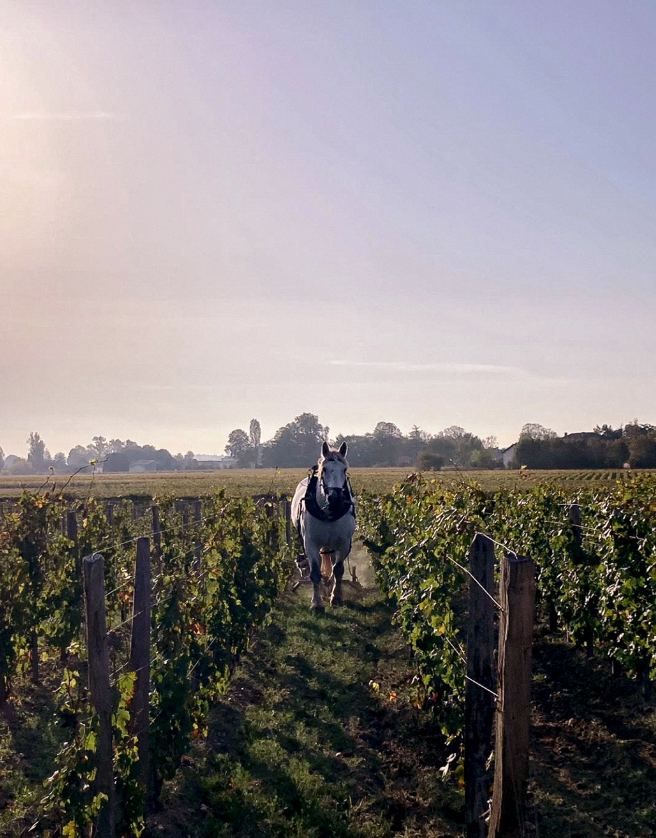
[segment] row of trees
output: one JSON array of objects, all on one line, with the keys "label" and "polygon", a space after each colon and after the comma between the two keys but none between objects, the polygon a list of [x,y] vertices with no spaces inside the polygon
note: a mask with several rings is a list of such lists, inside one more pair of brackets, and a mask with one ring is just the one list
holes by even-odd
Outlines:
[{"label": "row of trees", "polygon": [[[338,447],[343,441],[348,444],[350,465],[358,467],[417,467],[423,470],[447,467],[468,468],[503,468],[503,461],[494,436],[482,439],[458,426],[452,426],[436,434],[429,434],[415,425],[406,436],[392,422],[379,422],[371,432],[361,435],[339,435],[331,442]],[[636,468],[656,468],[656,426],[635,421],[621,428],[602,425],[589,432],[558,436],[551,430],[535,423],[524,424],[514,452],[513,466],[537,469],[555,469],[620,468],[627,464]],[[106,471],[127,471],[136,460],[154,461],[158,470],[191,470],[201,467],[192,451],[173,455],[167,450],[148,445],[142,446],[131,440],[109,439],[96,435],[88,446],[76,445],[67,455],[61,452],[52,457],[40,435],[34,432],[29,435],[27,458],[5,457],[0,447],[0,470],[13,474],[69,473],[89,465],[90,461],[102,462]],[[322,425],[315,414],[304,413],[277,430],[272,439],[263,443],[260,422],[252,419],[248,431],[236,429],[230,433],[225,450],[238,467],[307,467],[316,461],[320,445],[329,438],[329,428]]]},{"label": "row of trees", "polygon": [[[363,435],[338,435],[332,442],[337,447],[345,441],[348,445],[348,458],[351,465],[357,467],[414,466],[418,464],[424,468],[438,468],[451,463],[460,467],[491,468],[499,464],[495,436],[484,440],[458,426],[453,426],[435,435],[428,434],[415,425],[407,436],[392,422],[379,422],[371,432]],[[322,442],[329,439],[329,427],[321,425],[316,414],[303,413],[287,424],[278,429],[271,440],[262,444],[258,433],[256,443],[253,436],[253,419],[250,434],[239,428],[231,432],[225,450],[242,467],[257,465],[264,467],[307,467],[315,462]]]},{"label": "row of trees", "polygon": [[58,474],[67,474],[88,466],[92,463],[102,464],[105,471],[128,471],[131,464],[139,460],[147,460],[154,461],[158,470],[194,469],[197,465],[193,452],[173,455],[166,449],[158,449],[151,445],[140,445],[133,440],[107,439],[102,436],[95,436],[87,446],[78,445],[70,449],[69,453],[59,452],[52,457],[44,441],[38,432],[32,432],[27,440],[28,452],[25,458],[13,456],[5,457],[0,446],[0,471],[10,474],[23,475],[47,473],[51,470]]},{"label": "row of trees", "polygon": [[625,464],[635,468],[656,468],[656,426],[635,421],[615,430],[609,425],[597,426],[592,432],[571,434],[559,437],[552,431],[542,429],[543,433],[537,434],[522,433],[515,450],[514,465],[537,469],[573,469],[622,468]]}]

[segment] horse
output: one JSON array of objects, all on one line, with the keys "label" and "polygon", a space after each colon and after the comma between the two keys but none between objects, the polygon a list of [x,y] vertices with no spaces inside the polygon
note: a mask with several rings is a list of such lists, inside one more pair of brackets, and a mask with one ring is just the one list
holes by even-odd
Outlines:
[{"label": "horse", "polygon": [[312,612],[324,611],[320,590],[322,579],[321,570],[322,558],[331,562],[334,582],[330,598],[331,606],[343,606],[342,581],[344,570],[344,561],[349,555],[356,524],[354,497],[347,477],[348,465],[346,460],[347,444],[343,442],[338,450],[331,449],[324,441],[318,464],[309,470],[308,477],[298,484],[292,502],[291,515],[304,547],[304,551],[310,566],[310,579],[313,583]]}]

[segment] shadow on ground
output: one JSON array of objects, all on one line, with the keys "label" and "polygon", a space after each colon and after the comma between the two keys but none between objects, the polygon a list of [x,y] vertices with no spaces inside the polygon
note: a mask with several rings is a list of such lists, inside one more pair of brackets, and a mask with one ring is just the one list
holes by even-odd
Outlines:
[{"label": "shadow on ground", "polygon": [[619,838],[648,838],[656,834],[656,705],[645,701],[639,685],[624,678],[612,679],[608,660],[589,659],[558,636],[543,636],[534,644],[533,722],[532,726],[531,787],[539,818],[539,835],[543,838],[598,838],[603,835]]},{"label": "shadow on ground", "polygon": [[[273,621],[244,660],[224,700],[214,709],[208,739],[195,752],[165,791],[165,809],[150,822],[148,835],[212,838],[289,838],[385,838],[393,835],[439,838],[462,835],[462,792],[437,779],[448,754],[431,718],[412,706],[412,667],[406,648],[391,624],[389,608],[373,588],[358,593],[349,588],[345,607],[315,618],[309,611],[309,590],[283,596]],[[358,576],[367,578],[361,554],[358,558]]]}]

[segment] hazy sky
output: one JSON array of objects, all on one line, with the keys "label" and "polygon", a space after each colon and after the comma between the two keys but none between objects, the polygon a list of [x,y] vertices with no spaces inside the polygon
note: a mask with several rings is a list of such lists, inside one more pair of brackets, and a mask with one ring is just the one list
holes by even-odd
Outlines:
[{"label": "hazy sky", "polygon": [[99,434],[196,452],[222,452],[229,431],[259,417],[265,438],[300,412],[314,411],[333,432],[366,432],[382,419],[435,432],[453,423],[510,444],[526,421],[540,422],[560,432],[589,429],[598,422],[656,421],[656,327],[656,3],[610,0],[443,0],[210,0],[111,2],[0,0],[0,446],[23,455],[29,431],[39,430],[53,454]]}]

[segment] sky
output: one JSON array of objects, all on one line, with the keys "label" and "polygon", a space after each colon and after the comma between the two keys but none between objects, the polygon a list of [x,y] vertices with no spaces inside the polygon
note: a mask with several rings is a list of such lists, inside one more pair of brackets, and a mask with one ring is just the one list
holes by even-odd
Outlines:
[{"label": "sky", "polygon": [[370,432],[378,421],[395,422],[405,433],[415,424],[432,433],[455,424],[509,446],[525,422],[539,422],[561,433],[639,420],[656,423],[653,359],[656,353],[656,6],[653,1],[577,0],[478,2],[471,0],[188,0],[184,3],[68,0],[0,0],[0,447],[24,456],[29,431],[39,431],[53,454],[101,435],[197,453],[222,452],[229,431],[259,418],[265,439],[301,412],[314,412],[333,434]]}]

